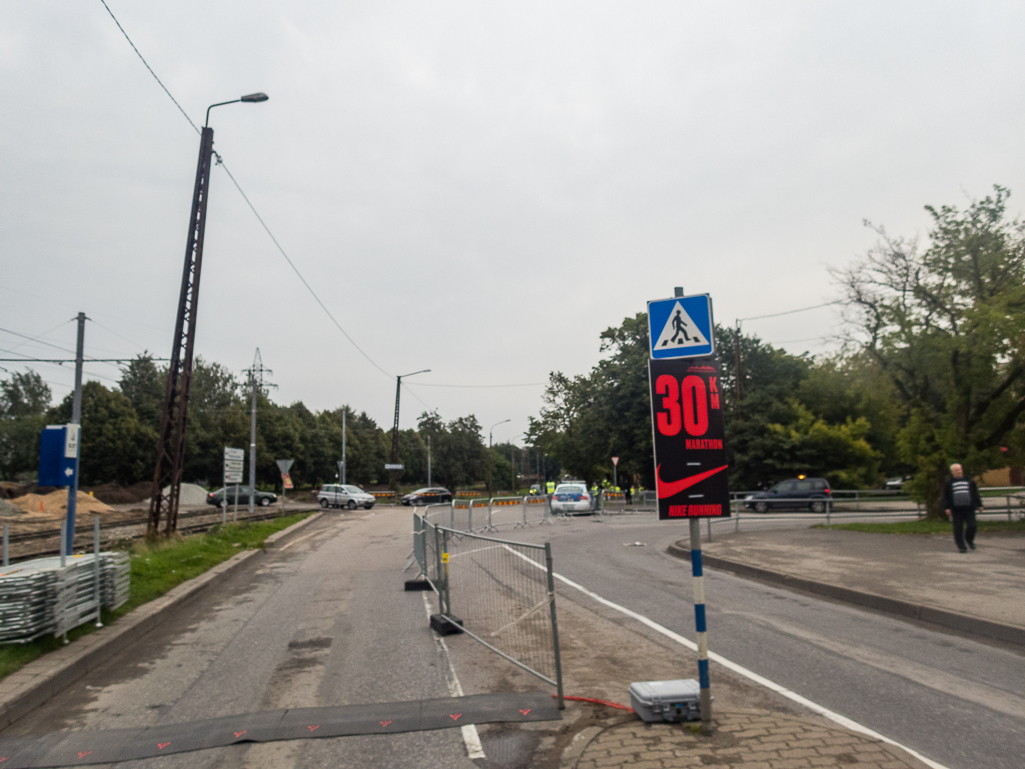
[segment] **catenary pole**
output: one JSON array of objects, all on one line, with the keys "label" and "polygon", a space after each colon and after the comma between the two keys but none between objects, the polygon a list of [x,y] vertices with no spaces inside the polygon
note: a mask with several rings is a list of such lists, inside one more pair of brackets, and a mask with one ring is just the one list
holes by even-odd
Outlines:
[{"label": "catenary pole", "polygon": [[73,550],[80,468],[82,435],[81,428],[83,367],[84,359],[84,340],[86,316],[84,312],[78,312],[77,317],[77,338],[75,364],[75,386],[73,398],[71,423],[78,428],[78,438],[76,442],[76,449],[75,470],[72,483],[68,489],[67,511],[66,515],[67,525],[65,534],[67,539],[65,546],[66,552],[70,554]]},{"label": "catenary pole", "polygon": [[343,407],[342,442],[342,458],[340,466],[340,481],[342,485],[346,484],[346,423],[347,407]]}]

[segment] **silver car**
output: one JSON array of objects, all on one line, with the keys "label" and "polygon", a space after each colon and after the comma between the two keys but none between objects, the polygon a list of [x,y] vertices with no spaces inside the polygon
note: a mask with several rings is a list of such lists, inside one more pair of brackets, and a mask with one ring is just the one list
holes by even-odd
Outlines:
[{"label": "silver car", "polygon": [[369,510],[373,507],[376,501],[374,496],[353,485],[331,484],[325,484],[317,494],[317,498],[322,508],[337,507],[335,508],[346,507],[352,510],[361,507]]}]

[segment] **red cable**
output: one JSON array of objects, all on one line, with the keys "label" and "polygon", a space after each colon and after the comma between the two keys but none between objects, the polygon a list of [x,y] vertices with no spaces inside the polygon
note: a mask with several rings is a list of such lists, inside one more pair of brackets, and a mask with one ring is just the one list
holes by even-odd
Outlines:
[{"label": "red cable", "polygon": [[[633,708],[612,701],[574,696],[564,696],[563,699],[573,701],[586,702],[603,705],[632,712],[634,712]],[[552,695],[554,699],[558,695]]]}]

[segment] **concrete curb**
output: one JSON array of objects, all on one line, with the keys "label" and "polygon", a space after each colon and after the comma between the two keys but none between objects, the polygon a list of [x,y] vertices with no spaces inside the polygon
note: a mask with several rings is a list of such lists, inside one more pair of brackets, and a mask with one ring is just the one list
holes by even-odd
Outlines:
[{"label": "concrete curb", "polygon": [[280,548],[283,542],[291,537],[295,533],[324,516],[324,512],[316,512],[311,516],[267,537],[264,542],[263,547],[265,551],[272,551]]},{"label": "concrete curb", "polygon": [[[890,614],[924,621],[969,634],[1018,645],[1025,646],[1025,628],[1004,624],[951,611],[808,579],[711,555],[702,552],[702,565],[732,572],[743,577],[748,577],[823,596]],[[689,543],[682,540],[667,547],[669,555],[690,561]]]},{"label": "concrete curb", "polygon": [[[167,619],[172,612],[188,604],[212,583],[230,575],[252,559],[262,554],[261,550],[254,549],[241,552],[198,576],[176,586],[162,596],[135,609],[112,624],[79,639],[65,647],[35,660],[0,681],[0,729],[5,728],[44,703],[114,655],[140,639]],[[320,517],[319,512],[265,539],[264,547],[276,548],[282,541]]]}]

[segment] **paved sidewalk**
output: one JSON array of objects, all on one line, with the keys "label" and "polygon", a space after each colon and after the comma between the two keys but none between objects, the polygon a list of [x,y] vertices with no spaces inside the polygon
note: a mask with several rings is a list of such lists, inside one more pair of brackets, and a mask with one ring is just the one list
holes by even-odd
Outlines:
[{"label": "paved sidewalk", "polygon": [[[945,611],[1025,630],[1025,553],[1025,536],[1017,534],[981,533],[976,538],[977,550],[962,554],[957,552],[950,535],[899,535],[809,528],[758,530],[718,535],[701,546],[708,556],[792,576]],[[685,541],[677,545],[688,548]]]},{"label": "paved sidewalk", "polygon": [[690,724],[646,724],[636,719],[609,727],[595,734],[576,758],[570,757],[562,763],[562,769],[602,769],[616,767],[627,769],[667,769],[679,767],[701,767],[705,769],[798,769],[805,767],[859,767],[863,769],[920,769],[927,766],[900,749],[839,727],[831,728],[812,721],[755,710],[735,710],[716,712],[710,735],[703,735]]}]

